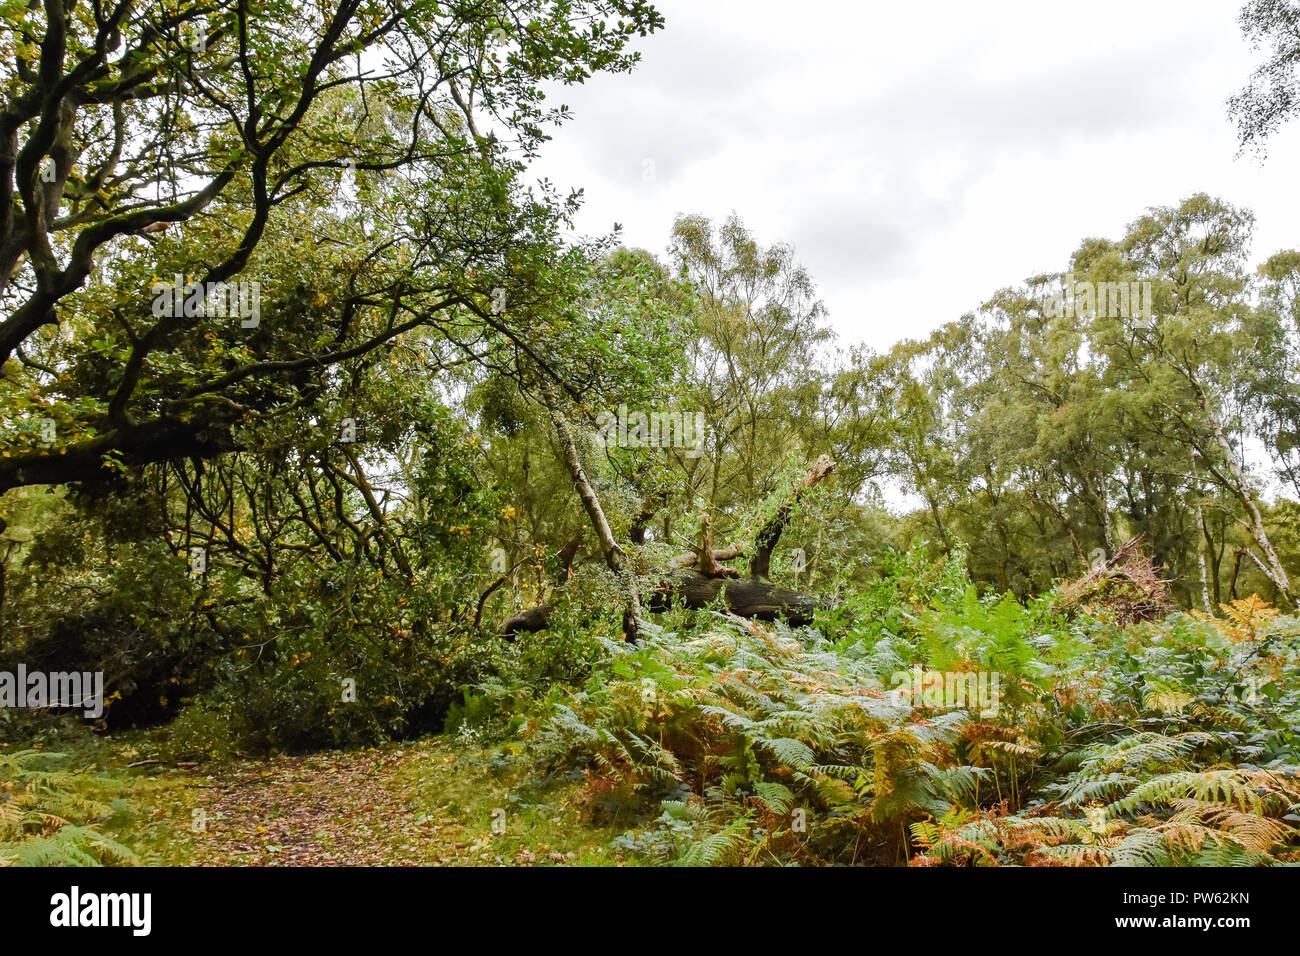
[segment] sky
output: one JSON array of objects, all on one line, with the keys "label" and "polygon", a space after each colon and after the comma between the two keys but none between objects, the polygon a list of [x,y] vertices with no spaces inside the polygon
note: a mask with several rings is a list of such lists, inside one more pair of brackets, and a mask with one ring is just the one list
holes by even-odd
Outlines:
[{"label": "sky", "polygon": [[904,338],[917,338],[977,308],[997,290],[1043,272],[1062,271],[1084,237],[1117,238],[1146,209],[1205,192],[1254,211],[1257,219],[1250,260],[1255,264],[1282,248],[1300,248],[1300,121],[1273,136],[1266,159],[1239,152],[1224,100],[1243,87],[1266,53],[1251,50],[1236,22],[1241,0],[955,0],[774,3],[767,0],[658,0],[667,29],[637,43],[643,58],[633,74],[603,75],[555,94],[575,115],[545,148],[533,171],[563,188],[583,187],[586,204],[577,222],[581,234],[604,234],[621,222],[624,243],[665,255],[675,216],[695,212],[719,221],[735,211],[763,244],[788,242],[814,278],[842,345],[865,343],[879,351]]}]

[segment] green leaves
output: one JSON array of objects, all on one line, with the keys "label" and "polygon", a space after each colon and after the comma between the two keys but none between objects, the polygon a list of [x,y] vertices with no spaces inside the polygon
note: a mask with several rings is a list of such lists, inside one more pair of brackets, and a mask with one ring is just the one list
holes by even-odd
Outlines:
[{"label": "green leaves", "polygon": [[1300,21],[1300,6],[1293,0],[1250,0],[1242,8],[1238,18],[1244,36],[1255,49],[1268,49],[1268,57],[1253,73],[1246,87],[1228,100],[1229,112],[1237,123],[1240,146],[1265,153],[1265,141],[1300,109],[1300,100],[1297,96],[1297,65],[1300,61],[1300,42],[1297,38],[1296,26]]}]

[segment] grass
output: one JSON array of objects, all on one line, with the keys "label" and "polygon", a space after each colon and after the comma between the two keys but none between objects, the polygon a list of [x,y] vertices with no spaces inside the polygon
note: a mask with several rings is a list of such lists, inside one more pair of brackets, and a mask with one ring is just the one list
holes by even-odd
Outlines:
[{"label": "grass", "polygon": [[473,866],[635,865],[636,860],[610,844],[622,828],[589,826],[581,799],[582,780],[537,781],[523,757],[509,746],[487,747],[443,736],[372,749],[192,766],[155,762],[132,768],[156,750],[155,737],[139,732],[108,739],[82,733],[58,742],[58,749],[71,755],[80,794],[109,805],[112,813],[95,824],[109,837],[133,849],[144,866],[450,865]]}]

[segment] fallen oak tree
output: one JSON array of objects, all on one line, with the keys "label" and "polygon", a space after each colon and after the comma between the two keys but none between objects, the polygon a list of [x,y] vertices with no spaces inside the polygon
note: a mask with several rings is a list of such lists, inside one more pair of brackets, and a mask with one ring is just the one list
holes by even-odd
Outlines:
[{"label": "fallen oak tree", "polygon": [[677,599],[690,608],[706,608],[722,597],[728,609],[738,616],[768,620],[781,617],[796,625],[809,623],[821,602],[820,598],[775,585],[769,579],[772,554],[794,508],[802,497],[833,472],[834,460],[823,454],[814,463],[807,474],[758,533],[746,577],[718,562],[743,555],[746,548],[742,542],[719,550],[712,549],[710,521],[706,517],[702,524],[701,546],[691,553],[672,560],[673,567],[650,601],[651,611],[665,610]]},{"label": "fallen oak tree", "polygon": [[[655,612],[667,611],[676,601],[692,609],[705,609],[722,599],[730,612],[742,617],[769,620],[781,617],[795,625],[809,623],[822,602],[818,597],[778,586],[769,580],[772,554],[793,511],[799,500],[833,472],[835,462],[827,455],[819,457],[756,537],[746,576],[721,563],[746,554],[747,544],[741,541],[720,549],[713,548],[711,522],[707,515],[703,518],[699,545],[670,561],[668,567],[655,576],[660,579],[648,601],[648,610]],[[500,632],[505,637],[545,629],[563,583],[549,601],[516,613],[501,625]],[[595,496],[574,456],[565,455],[588,513],[600,509]],[[612,570],[626,574],[625,554],[607,533],[601,536],[601,543]],[[644,507],[633,528],[643,528],[648,518]],[[636,636],[627,627],[629,614],[625,614],[625,631],[632,640]],[[615,563],[608,560],[613,549],[618,549]]]}]

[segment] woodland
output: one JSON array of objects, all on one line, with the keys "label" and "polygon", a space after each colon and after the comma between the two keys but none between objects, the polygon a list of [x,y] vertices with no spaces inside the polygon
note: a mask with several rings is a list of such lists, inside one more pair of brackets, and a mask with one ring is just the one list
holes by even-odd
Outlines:
[{"label": "woodland", "polygon": [[[214,865],[1275,866],[1300,860],[1300,248],[1253,253],[1254,212],[1204,192],[1138,210],[1114,236],[1088,237],[1044,275],[989,277],[987,299],[928,334],[879,351],[840,338],[796,249],[729,216],[682,211],[657,253],[572,228],[584,196],[531,176],[530,163],[571,121],[563,91],[634,69],[669,23],[645,0],[0,0],[0,862],[13,865]],[[1224,111],[1250,152],[1300,111],[1300,1],[1250,0],[1239,19],[1260,63]],[[24,706],[22,674],[100,674],[103,706]]]}]

